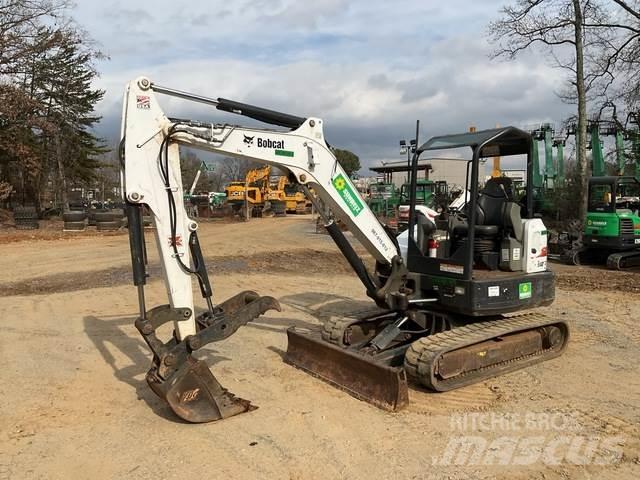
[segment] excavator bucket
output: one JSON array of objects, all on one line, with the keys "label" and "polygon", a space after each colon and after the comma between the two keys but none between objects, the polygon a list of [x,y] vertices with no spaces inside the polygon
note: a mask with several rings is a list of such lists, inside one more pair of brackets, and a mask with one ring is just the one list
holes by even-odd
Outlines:
[{"label": "excavator bucket", "polygon": [[288,346],[285,358],[286,362],[311,374],[345,391],[351,395],[385,410],[394,411],[401,409],[408,404],[408,389],[406,373],[402,367],[390,366],[365,355],[334,345],[323,340],[320,333],[312,330],[291,327],[287,330]]},{"label": "excavator bucket", "polygon": [[154,392],[160,397],[166,400],[170,407],[178,417],[188,422],[197,423],[213,422],[258,408],[248,401],[235,396],[222,387],[203,361],[194,359],[190,354],[185,362],[167,381],[160,381],[156,374],[157,370],[154,366],[147,374],[147,382]]},{"label": "excavator bucket", "polygon": [[165,400],[177,416],[186,421],[193,423],[213,422],[255,409],[249,401],[236,397],[221,386],[204,362],[193,357],[191,353],[210,343],[219,341],[229,337],[240,328],[269,310],[282,310],[275,297],[261,296],[252,291],[245,291],[238,294],[217,306],[210,314],[203,314],[197,318],[198,332],[178,342],[175,336],[165,344],[155,334],[157,328],[173,319],[187,316],[191,313],[182,309],[174,309],[167,305],[158,306],[148,312],[146,318],[136,320],[136,326],[154,354],[152,366],[146,375],[147,382],[153,391],[161,398]]}]

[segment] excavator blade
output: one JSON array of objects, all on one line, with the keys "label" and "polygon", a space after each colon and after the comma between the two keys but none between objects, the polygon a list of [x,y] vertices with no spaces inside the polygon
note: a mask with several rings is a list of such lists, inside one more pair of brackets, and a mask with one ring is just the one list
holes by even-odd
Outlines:
[{"label": "excavator blade", "polygon": [[285,358],[286,362],[311,374],[345,391],[358,399],[368,402],[380,408],[390,411],[398,410],[408,404],[408,389],[406,375],[403,368],[392,367],[376,361],[367,356],[332,344],[321,339],[321,332],[291,327],[287,330],[288,346]]},{"label": "excavator blade", "polygon": [[187,422],[196,423],[203,423],[216,421],[256,409],[249,401],[236,397],[221,386],[204,362],[196,359],[189,355],[186,362],[167,380],[160,381],[156,374],[158,370],[154,367],[147,373],[147,383],[157,395],[165,400],[176,415]]}]

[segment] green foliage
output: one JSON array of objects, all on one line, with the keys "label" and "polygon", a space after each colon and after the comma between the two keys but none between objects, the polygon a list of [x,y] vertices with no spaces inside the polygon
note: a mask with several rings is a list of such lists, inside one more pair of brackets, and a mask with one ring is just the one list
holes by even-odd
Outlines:
[{"label": "green foliage", "polygon": [[[6,8],[0,8],[0,72],[3,82],[0,86],[0,180],[13,185],[20,194],[19,202],[39,202],[53,187],[58,203],[66,204],[67,189],[74,185],[83,185],[96,180],[96,171],[101,165],[98,158],[107,151],[101,139],[97,138],[92,129],[101,118],[94,113],[94,107],[103,97],[104,91],[91,87],[97,75],[94,66],[95,60],[103,56],[91,46],[85,36],[70,22],[60,27],[50,20],[64,13],[67,5],[64,0],[32,1],[8,0]],[[1,26],[12,22],[17,25],[14,30],[3,30]],[[18,38],[14,34],[16,29],[23,33]]]},{"label": "green foliage", "polygon": [[360,161],[358,156],[352,152],[347,150],[339,149],[335,148],[333,152],[336,158],[342,167],[349,176],[358,171],[361,167]]}]

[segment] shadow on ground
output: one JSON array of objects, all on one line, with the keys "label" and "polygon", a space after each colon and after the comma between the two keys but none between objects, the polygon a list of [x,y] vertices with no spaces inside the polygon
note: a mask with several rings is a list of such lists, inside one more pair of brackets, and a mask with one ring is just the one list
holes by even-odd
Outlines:
[{"label": "shadow on ground", "polygon": [[333,316],[342,315],[347,315],[359,312],[371,310],[376,308],[375,303],[371,300],[357,300],[344,296],[314,292],[308,292],[296,294],[288,295],[278,298],[282,305],[283,304],[305,313],[317,319],[319,322],[324,323]]},{"label": "shadow on ground", "polygon": [[[176,417],[164,401],[155,395],[146,382],[145,375],[151,365],[152,357],[150,351],[141,338],[136,338],[128,333],[133,327],[135,317],[119,317],[107,316],[101,317],[87,316],[83,319],[85,332],[105,361],[112,368],[115,378],[133,387],[139,398],[146,402],[156,414],[170,421],[184,423]],[[198,355],[198,359],[204,360],[209,365],[229,359],[204,348]],[[125,356],[128,361],[121,358],[117,359],[112,355],[109,346],[114,347]]]},{"label": "shadow on ground", "polygon": [[[105,361],[112,369],[115,378],[133,387],[138,397],[147,403],[156,414],[168,420],[176,422],[181,422],[162,399],[156,396],[147,384],[145,376],[151,366],[152,358],[151,352],[134,328],[135,316],[87,316],[83,318],[85,332]],[[249,323],[248,327],[262,330],[285,333],[286,328],[292,326],[308,328],[316,326],[314,324],[300,319],[272,317],[263,317],[256,321]],[[220,362],[231,359],[216,353],[211,344],[198,351],[194,356],[203,361],[210,367]],[[117,358],[112,354],[113,348],[117,349],[125,358]],[[284,351],[276,349],[278,354],[284,356]],[[197,309],[196,314],[200,313],[205,310]]]}]

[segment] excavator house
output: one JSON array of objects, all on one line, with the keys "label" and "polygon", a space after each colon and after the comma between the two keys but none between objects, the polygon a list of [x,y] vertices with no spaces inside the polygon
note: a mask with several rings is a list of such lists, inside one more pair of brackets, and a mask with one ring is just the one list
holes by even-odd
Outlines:
[{"label": "excavator house", "polygon": [[[288,181],[299,186],[316,208],[322,200],[375,260],[375,269],[369,269],[332,218],[325,218],[325,228],[356,274],[372,304],[368,309],[332,318],[316,329],[289,328],[285,361],[361,399],[388,410],[398,410],[408,403],[408,380],[438,392],[455,389],[559,356],[567,346],[570,330],[564,321],[547,317],[534,310],[554,302],[554,274],[547,269],[547,232],[541,220],[533,216],[532,182],[528,180],[526,200],[518,199],[508,178],[492,179],[479,188],[479,163],[485,157],[517,155],[527,157],[528,179],[532,176],[531,135],[512,127],[432,138],[417,149],[413,161],[408,232],[402,242],[376,218],[338,162],[324,138],[323,121],[315,117],[299,117],[220,98],[208,98],[154,84],[143,76],[127,84],[124,98],[121,151],[134,283],[138,289],[139,315],[135,325],[154,355],[146,381],[180,418],[190,422],[211,422],[256,408],[224,389],[203,361],[192,354],[210,343],[221,341],[269,310],[281,310],[277,299],[246,290],[222,302],[215,301],[198,238],[198,223],[187,216],[183,203],[178,149],[182,145],[237,158],[249,159],[288,172]],[[468,148],[466,188],[470,193],[466,207],[433,220],[416,201],[417,159],[426,152],[454,148]],[[260,128],[166,117],[157,101],[157,94],[170,95],[264,122],[268,127]],[[144,287],[148,276],[141,214],[144,204],[151,210],[169,303],[147,308]],[[195,275],[207,310],[196,316],[191,280]],[[173,324],[173,336],[161,340],[156,330],[168,322]]]}]

